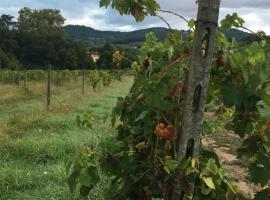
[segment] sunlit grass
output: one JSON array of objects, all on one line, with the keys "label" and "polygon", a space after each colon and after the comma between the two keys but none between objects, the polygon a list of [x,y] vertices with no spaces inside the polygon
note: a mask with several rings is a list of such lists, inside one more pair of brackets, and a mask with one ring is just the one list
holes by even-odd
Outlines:
[{"label": "sunlit grass", "polygon": [[[6,91],[12,93],[6,96],[4,101],[0,98],[0,124],[0,161],[1,165],[0,172],[0,199],[3,200],[41,200],[58,199],[69,200],[81,199],[75,194],[71,194],[65,181],[64,162],[64,157],[74,155],[85,144],[97,145],[100,139],[116,132],[110,127],[110,118],[104,123],[99,121],[109,114],[114,105],[118,96],[124,96],[128,91],[132,82],[132,78],[127,78],[122,82],[114,81],[112,85],[97,92],[94,92],[89,89],[85,95],[82,95],[79,85],[69,86],[70,88],[63,90],[64,86],[58,92],[54,89],[53,104],[51,110],[48,111],[45,106],[45,97],[39,94],[42,87],[37,86],[36,91],[33,89],[31,98],[24,98],[23,95],[19,98],[16,97],[18,88]],[[82,128],[77,127],[75,121],[76,116],[81,113],[88,110],[92,111],[97,120],[92,129]],[[100,185],[96,190],[92,199],[100,199],[102,189]]]}]

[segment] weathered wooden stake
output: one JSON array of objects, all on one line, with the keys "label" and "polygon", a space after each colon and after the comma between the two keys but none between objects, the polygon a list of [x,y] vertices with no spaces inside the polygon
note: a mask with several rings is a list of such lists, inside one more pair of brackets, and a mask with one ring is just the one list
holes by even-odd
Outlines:
[{"label": "weathered wooden stake", "polygon": [[[177,149],[177,160],[180,161],[191,156],[196,156],[199,152],[201,137],[202,122],[207,94],[211,68],[210,67],[211,58],[213,54],[214,44],[218,22],[220,4],[220,0],[199,0],[199,4],[196,25],[195,35],[192,53],[191,63],[188,74],[186,85],[186,95],[184,100],[183,117],[181,124],[181,129],[178,140]],[[193,194],[186,194],[182,191],[178,192],[174,192],[172,196],[172,200],[179,200],[191,195],[191,199]],[[177,172],[176,180],[181,178],[181,172]]]},{"label": "weathered wooden stake", "polygon": [[25,89],[27,85],[27,80],[28,82],[27,77],[27,69],[25,69],[24,72],[24,85]]},{"label": "weathered wooden stake", "polygon": [[85,68],[83,68],[82,73],[82,94],[86,93],[85,92]]},{"label": "weathered wooden stake", "polygon": [[47,82],[47,107],[49,110],[51,103],[51,72],[52,66],[50,63],[48,66]]},{"label": "weathered wooden stake", "polygon": [[59,74],[59,65],[57,68],[56,80],[57,78],[56,83],[57,88],[58,90],[60,85]]}]

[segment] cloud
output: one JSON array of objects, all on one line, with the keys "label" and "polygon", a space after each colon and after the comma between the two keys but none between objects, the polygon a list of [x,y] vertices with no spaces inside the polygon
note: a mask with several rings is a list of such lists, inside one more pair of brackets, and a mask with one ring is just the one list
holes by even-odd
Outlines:
[{"label": "cloud", "polygon": [[[144,22],[138,23],[130,16],[121,16],[117,11],[110,9],[99,8],[99,0],[0,0],[0,14],[10,14],[14,16],[18,16],[18,11],[23,7],[29,7],[33,9],[53,8],[60,9],[62,14],[66,19],[66,24],[77,24],[90,26],[96,29],[109,30],[114,30],[127,31],[144,28],[162,26],[166,27],[166,24],[156,17],[147,17]],[[220,19],[224,18],[226,14],[236,12],[246,20],[246,26],[256,31],[259,30],[263,30],[270,34],[270,24],[269,20],[270,16],[270,0],[222,0],[221,2]],[[194,0],[157,0],[161,5],[162,9],[173,11],[178,13],[188,18],[196,18],[197,6]],[[160,15],[170,22],[173,28],[182,29],[186,29],[187,27],[185,23],[179,18],[169,14],[160,13]]]},{"label": "cloud", "polygon": [[239,0],[235,1],[229,0],[224,0],[222,1],[221,2],[221,6],[224,8],[244,8],[242,7],[251,8],[255,8],[266,9],[270,9],[270,1],[268,0]]},{"label": "cloud", "polygon": [[[60,9],[65,16],[65,17],[70,18],[79,18],[83,16],[88,12],[92,7],[94,11],[99,9],[98,8],[98,1],[94,0],[1,0],[0,3],[0,14],[6,13],[10,14],[17,15],[17,12],[23,7],[29,7],[33,9],[38,9],[51,8]],[[12,13],[11,11],[10,13],[11,9],[12,7]]]},{"label": "cloud", "polygon": [[269,9],[261,8],[244,7],[242,8],[221,8],[220,14],[221,18],[220,16],[221,19],[225,17],[225,15],[231,13],[235,12],[245,20],[245,22],[244,26],[245,26],[256,32],[257,31],[262,30],[266,32],[268,34],[270,34],[270,23],[268,19],[270,18],[270,7]]}]

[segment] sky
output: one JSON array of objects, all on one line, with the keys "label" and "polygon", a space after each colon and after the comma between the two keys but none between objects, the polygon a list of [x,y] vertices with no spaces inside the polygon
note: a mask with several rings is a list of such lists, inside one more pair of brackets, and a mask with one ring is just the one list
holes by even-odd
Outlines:
[{"label": "sky", "polygon": [[[147,17],[144,22],[137,23],[132,17],[128,16],[123,17],[116,11],[111,9],[99,8],[99,0],[0,0],[0,14],[9,14],[18,17],[18,11],[23,7],[29,7],[33,9],[54,8],[59,9],[66,20],[65,24],[75,24],[89,26],[96,29],[102,30],[128,31],[152,27],[166,27],[166,24],[156,17]],[[255,31],[262,30],[269,34],[270,34],[270,0],[221,0],[220,19],[222,19],[228,14],[235,12],[237,12],[246,22],[245,26]],[[157,0],[160,4],[162,9],[176,12],[190,19],[196,19],[197,5],[194,0]],[[187,29],[185,22],[178,18],[169,14],[160,13],[171,25],[174,29]]]}]

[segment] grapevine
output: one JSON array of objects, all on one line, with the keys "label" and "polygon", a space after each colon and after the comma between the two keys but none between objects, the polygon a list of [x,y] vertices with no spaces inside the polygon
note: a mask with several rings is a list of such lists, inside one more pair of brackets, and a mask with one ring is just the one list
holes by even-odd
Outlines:
[{"label": "grapevine", "polygon": [[[104,195],[114,199],[172,199],[172,193],[184,191],[185,198],[202,200],[211,199],[244,199],[238,188],[230,182],[229,175],[221,166],[216,154],[202,144],[199,155],[193,156],[187,152],[187,157],[181,161],[177,161],[177,152],[176,141],[180,134],[181,120],[186,113],[183,113],[183,100],[186,94],[186,84],[188,68],[190,61],[190,48],[194,38],[194,33],[190,32],[187,38],[177,37],[173,34],[168,34],[167,40],[163,43],[157,40],[156,36],[152,33],[147,34],[145,42],[141,49],[140,61],[132,64],[135,75],[134,83],[128,95],[124,98],[119,98],[113,111],[112,124],[117,127],[118,132],[117,136],[109,137],[101,142],[98,149],[91,149],[91,153],[88,158],[89,166],[80,166],[80,170],[74,169],[78,163],[69,164],[69,184],[73,189],[88,188],[88,194],[98,181],[96,168],[100,166],[102,173],[107,175],[110,182],[109,188]],[[226,110],[230,109],[232,113],[226,127],[243,138],[243,143],[238,152],[240,158],[245,158],[249,160],[249,170],[252,181],[260,187],[261,191],[255,195],[253,199],[269,199],[270,161],[270,119],[269,70],[266,59],[269,48],[266,41],[255,42],[244,47],[228,40],[220,31],[216,37],[215,56],[212,60],[212,69],[207,100],[207,104],[213,104],[217,107],[215,115],[223,115]],[[130,1],[100,0],[100,6],[111,6],[116,9],[122,14],[132,14],[137,21],[142,21],[146,15],[155,15],[160,6],[153,0],[143,1]],[[244,20],[235,14],[231,16],[229,14],[222,22],[221,28],[236,27],[243,27]],[[81,183],[79,179],[81,168],[95,165],[95,170],[88,170],[88,184]],[[181,178],[175,178],[179,172]]]}]

